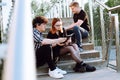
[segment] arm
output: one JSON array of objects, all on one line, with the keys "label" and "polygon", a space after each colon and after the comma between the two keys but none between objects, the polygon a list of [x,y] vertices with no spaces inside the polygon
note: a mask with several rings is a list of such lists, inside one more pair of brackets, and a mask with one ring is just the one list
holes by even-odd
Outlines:
[{"label": "arm", "polygon": [[42,45],[51,44],[58,44],[63,42],[67,39],[66,38],[62,38],[54,39],[50,39],[44,38],[46,39],[43,39],[42,43],[41,41]]},{"label": "arm", "polygon": [[[80,13],[74,15],[73,18],[75,22],[76,23],[72,23],[70,26],[66,27],[66,29],[70,29],[74,27],[75,26],[81,26],[83,23],[85,19],[86,15],[85,11],[81,10]],[[76,21],[77,19],[77,23]],[[76,19],[76,17],[77,17],[77,18]]]},{"label": "arm", "polygon": [[69,26],[64,28],[67,30],[71,29],[75,26],[81,26],[81,25],[84,21],[79,19],[76,23],[73,23]]}]

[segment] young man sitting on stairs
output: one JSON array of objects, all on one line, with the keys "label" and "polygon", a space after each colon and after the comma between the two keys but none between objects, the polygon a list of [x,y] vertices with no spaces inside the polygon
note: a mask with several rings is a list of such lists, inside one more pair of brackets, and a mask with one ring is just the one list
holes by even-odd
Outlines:
[{"label": "young man sitting on stairs", "polygon": [[88,17],[85,11],[83,11],[80,7],[78,2],[72,2],[69,7],[71,8],[73,15],[74,24],[73,22],[70,26],[66,27],[66,31],[67,29],[69,33],[70,32],[72,31],[75,35],[76,43],[78,46],[80,51],[83,51],[82,45],[81,42],[82,44],[82,39],[87,38],[89,34],[88,32],[90,31],[90,28],[88,24]]},{"label": "young man sitting on stairs", "polygon": [[33,36],[34,42],[35,52],[36,62],[36,66],[37,68],[45,64],[46,63],[47,63],[49,68],[49,72],[48,73],[50,77],[57,78],[62,78],[64,77],[62,73],[66,74],[66,72],[61,70],[62,69],[57,68],[52,58],[51,54],[52,50],[51,48],[51,44],[55,44],[54,43],[58,44],[65,41],[67,39],[65,38],[51,39],[44,38],[42,32],[45,31],[45,28],[48,21],[48,19],[44,17],[40,16],[36,17],[33,19]]}]

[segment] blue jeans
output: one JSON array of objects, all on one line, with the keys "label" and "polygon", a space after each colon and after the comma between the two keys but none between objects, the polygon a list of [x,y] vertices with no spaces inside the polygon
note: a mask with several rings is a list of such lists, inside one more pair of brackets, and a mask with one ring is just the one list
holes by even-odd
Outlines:
[{"label": "blue jeans", "polygon": [[[78,46],[79,47],[81,47],[82,39],[87,38],[89,34],[88,31],[81,27],[75,26],[74,26],[72,30],[72,31],[74,34],[75,39],[76,43]],[[69,30],[68,32],[70,33]]]}]

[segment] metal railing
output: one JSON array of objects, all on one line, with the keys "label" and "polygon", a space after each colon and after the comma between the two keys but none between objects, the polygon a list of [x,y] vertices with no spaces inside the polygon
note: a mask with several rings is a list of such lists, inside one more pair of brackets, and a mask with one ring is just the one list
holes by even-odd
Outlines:
[{"label": "metal railing", "polygon": [[31,1],[29,0],[16,0],[15,3],[14,11],[12,16],[11,20],[8,43],[7,53],[5,59],[4,58],[4,63],[3,78],[1,79],[6,80],[36,80],[36,71],[35,64],[33,44],[33,39],[32,34],[33,32],[32,25],[31,21],[32,22],[31,5],[30,6]]},{"label": "metal railing", "polygon": [[72,17],[72,13],[69,8],[69,4],[74,0],[59,0],[58,3],[54,4],[54,6],[50,9],[52,10],[49,10],[45,16],[49,18],[59,17],[60,18]]},{"label": "metal railing", "polygon": [[6,3],[0,2],[0,39],[1,39],[0,43],[3,42],[4,38],[2,37],[4,36],[3,29],[3,21],[2,10],[2,6],[6,6]]},{"label": "metal railing", "polygon": [[102,26],[104,26],[104,22],[102,21],[103,19],[103,17],[101,17],[101,21],[102,23],[101,24],[102,36],[103,52],[102,53],[103,57],[102,55],[103,59],[106,59],[109,67],[110,64],[109,63],[110,50],[112,45],[113,33],[113,29],[115,32],[115,37],[116,51],[116,60],[117,64],[116,68],[119,73],[120,71],[120,58],[119,60],[120,54],[120,49],[119,45],[120,47],[119,42],[119,27],[118,14],[112,14],[112,10],[113,11],[117,9],[120,9],[120,5],[116,6],[111,8],[107,6],[103,3],[97,0],[94,1],[96,2],[101,6],[108,10],[110,20],[109,23],[109,29],[108,27],[109,31],[109,35],[107,37],[108,41],[107,39],[107,43],[106,43],[105,38],[104,34],[105,36],[105,30],[104,32],[105,27]]}]

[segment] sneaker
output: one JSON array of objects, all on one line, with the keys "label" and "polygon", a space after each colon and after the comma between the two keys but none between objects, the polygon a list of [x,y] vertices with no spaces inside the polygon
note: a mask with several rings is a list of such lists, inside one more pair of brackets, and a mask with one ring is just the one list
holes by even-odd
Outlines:
[{"label": "sneaker", "polygon": [[79,49],[80,52],[83,52],[83,48],[81,46]]},{"label": "sneaker", "polygon": [[97,69],[93,66],[91,66],[85,63],[84,62],[82,66],[86,67],[86,71],[88,72],[92,72],[96,70]]},{"label": "sneaker", "polygon": [[67,74],[67,71],[61,69],[57,67],[56,69],[59,70],[57,71],[64,75],[65,74]]},{"label": "sneaker", "polygon": [[49,68],[49,70],[48,75],[53,78],[63,78],[64,77],[63,74],[62,74],[56,69],[55,69],[52,71],[51,72]]}]

